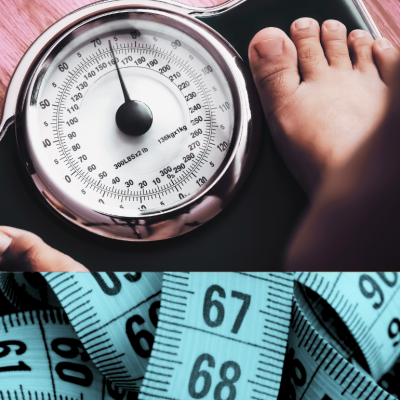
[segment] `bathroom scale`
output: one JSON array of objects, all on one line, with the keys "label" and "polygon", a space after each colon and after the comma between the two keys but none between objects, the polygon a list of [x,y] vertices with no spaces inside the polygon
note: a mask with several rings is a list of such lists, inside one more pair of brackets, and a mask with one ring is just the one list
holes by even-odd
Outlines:
[{"label": "bathroom scale", "polygon": [[288,33],[293,21],[301,17],[314,17],[320,24],[327,19],[337,19],[345,24],[349,32],[358,28],[367,30],[376,38],[380,32],[361,0],[306,0],[301,2],[289,0],[231,0],[217,6],[201,8],[165,0],[113,0],[93,3],[69,14],[50,27],[28,49],[15,71],[7,92],[0,130],[0,224],[32,231],[51,246],[69,255],[93,271],[170,270],[267,270],[280,268],[293,230],[307,204],[306,196],[284,165],[272,142],[248,65],[248,46],[253,36],[264,27],[275,26]]}]

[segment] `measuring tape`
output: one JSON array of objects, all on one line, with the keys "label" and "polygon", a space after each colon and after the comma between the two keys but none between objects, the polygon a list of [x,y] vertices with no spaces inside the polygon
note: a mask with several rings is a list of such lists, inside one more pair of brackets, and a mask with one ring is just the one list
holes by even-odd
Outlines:
[{"label": "measuring tape", "polygon": [[393,400],[399,397],[400,362],[396,363],[400,353],[400,284],[397,273],[376,274],[290,273],[166,273],[58,273],[28,274],[4,273],[0,275],[0,287],[5,295],[22,312],[1,317],[0,330],[0,400],[138,399],[189,399],[224,400],[251,399],[332,400],[336,399]]},{"label": "measuring tape", "polygon": [[95,366],[88,356],[64,312],[59,309],[28,311],[1,317],[0,328],[0,400],[35,400],[66,399],[81,400],[89,398],[98,399],[101,393],[103,399],[126,400],[135,398],[123,390],[116,388],[114,384],[107,380]]}]

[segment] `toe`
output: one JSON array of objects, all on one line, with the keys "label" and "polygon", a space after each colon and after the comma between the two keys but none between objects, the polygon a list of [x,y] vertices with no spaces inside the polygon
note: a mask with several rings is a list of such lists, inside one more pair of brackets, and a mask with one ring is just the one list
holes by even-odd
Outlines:
[{"label": "toe", "polygon": [[297,49],[300,72],[304,81],[315,79],[321,72],[323,73],[328,65],[323,49],[320,42],[320,30],[318,22],[316,20],[309,18],[300,18],[293,23],[290,30],[291,37]]},{"label": "toe", "polygon": [[362,72],[377,71],[376,64],[375,66],[372,50],[374,40],[371,35],[367,32],[362,30],[354,30],[349,34],[348,39],[348,44],[350,51],[354,69],[358,69]]},{"label": "toe", "polygon": [[296,49],[293,43],[283,31],[277,28],[266,28],[257,33],[252,40],[249,46],[249,55],[250,65],[255,83],[257,87],[262,103],[265,115],[267,119],[280,108],[285,101],[296,91],[300,84],[300,78],[297,65],[297,56]]},{"label": "toe", "polygon": [[377,65],[381,76],[386,85],[389,85],[392,79],[394,73],[396,69],[396,65],[399,61],[399,54],[398,50],[394,47],[388,39],[383,38],[379,38],[373,43],[372,49],[375,61]]},{"label": "toe", "polygon": [[321,41],[329,66],[344,69],[352,69],[352,64],[350,59],[347,41],[347,30],[345,25],[335,20],[326,20],[321,27]]}]

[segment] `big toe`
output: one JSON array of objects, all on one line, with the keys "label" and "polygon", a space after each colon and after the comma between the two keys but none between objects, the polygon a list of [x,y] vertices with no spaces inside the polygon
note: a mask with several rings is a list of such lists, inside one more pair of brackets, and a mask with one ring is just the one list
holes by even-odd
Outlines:
[{"label": "big toe", "polygon": [[256,34],[249,46],[249,55],[250,65],[255,83],[257,87],[262,103],[265,115],[267,119],[279,109],[284,103],[296,90],[300,84],[300,78],[297,65],[298,64],[296,48],[294,44],[283,31],[277,28],[265,28]]},{"label": "big toe", "polygon": [[399,63],[400,57],[398,50],[394,47],[388,39],[384,38],[379,38],[373,43],[372,50],[374,58],[379,70],[382,79],[386,85],[390,85],[396,70],[396,65]]}]

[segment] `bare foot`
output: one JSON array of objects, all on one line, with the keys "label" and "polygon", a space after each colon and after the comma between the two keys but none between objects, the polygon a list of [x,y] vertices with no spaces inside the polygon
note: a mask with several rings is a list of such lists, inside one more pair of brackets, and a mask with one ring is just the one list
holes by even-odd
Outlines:
[{"label": "bare foot", "polygon": [[388,109],[383,121],[376,130],[343,166],[335,169],[327,175],[315,194],[312,206],[303,220],[289,248],[285,268],[292,270],[315,270],[342,271],[346,270],[371,271],[398,271],[400,263],[400,159],[399,155],[400,141],[399,129],[400,123],[400,62],[394,75]]},{"label": "bare foot", "polygon": [[282,30],[275,28],[267,28],[259,32],[253,39],[249,47],[249,57],[254,79],[260,95],[265,115],[276,146],[286,164],[308,195],[312,196],[322,178],[331,170],[344,164],[375,129],[381,120],[387,107],[388,90],[395,65],[400,55],[387,39],[373,39],[370,34],[361,30],[352,31],[347,38],[346,26],[335,20],[324,21],[320,30],[318,22],[310,18],[301,18],[291,25],[291,40]]},{"label": "bare foot", "polygon": [[56,272],[67,271],[83,272],[88,271],[83,265],[77,262],[70,257],[52,248],[46,244],[37,236],[32,233],[22,230],[10,227],[0,226],[0,271],[11,271],[15,272],[24,271],[39,272],[52,271]]}]

